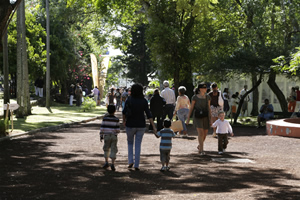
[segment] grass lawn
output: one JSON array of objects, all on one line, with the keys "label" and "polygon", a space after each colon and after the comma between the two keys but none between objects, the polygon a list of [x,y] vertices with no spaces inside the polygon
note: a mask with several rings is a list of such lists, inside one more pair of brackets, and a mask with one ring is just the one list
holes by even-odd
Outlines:
[{"label": "grass lawn", "polygon": [[[102,115],[106,112],[106,106],[97,106],[95,109],[84,112],[80,107],[74,106],[70,106],[66,104],[56,104],[49,109],[49,110],[45,107],[32,106],[32,114],[24,118],[17,118],[16,119],[14,115],[13,124],[13,133],[18,133],[36,129],[46,127],[57,125],[65,123],[76,122],[84,120]],[[9,132],[11,129],[11,124],[9,127]]]}]

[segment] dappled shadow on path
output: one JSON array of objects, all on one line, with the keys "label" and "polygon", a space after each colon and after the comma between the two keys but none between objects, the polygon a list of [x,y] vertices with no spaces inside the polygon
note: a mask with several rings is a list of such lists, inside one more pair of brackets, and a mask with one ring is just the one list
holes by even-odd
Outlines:
[{"label": "dappled shadow on path", "polygon": [[[117,163],[117,171],[104,170],[99,167],[100,163],[94,158],[101,158],[103,154],[97,154],[82,150],[67,152],[50,152],[49,147],[58,145],[55,140],[63,139],[64,135],[58,136],[50,133],[46,135],[19,139],[10,141],[5,143],[1,143],[0,150],[0,193],[1,199],[120,199],[137,198],[147,195],[157,194],[164,191],[170,191],[174,194],[207,193],[223,193],[234,192],[242,189],[257,188],[256,192],[252,195],[257,199],[294,199],[300,195],[300,186],[296,184],[292,187],[284,182],[285,179],[299,183],[300,179],[293,176],[282,169],[263,168],[256,168],[255,165],[235,165],[219,164],[218,167],[211,167],[212,163],[211,158],[219,156],[212,152],[207,152],[208,156],[200,156],[197,154],[178,154],[172,155],[172,159],[173,167],[170,172],[161,172],[152,165],[159,166],[159,163],[153,163],[153,157],[159,157],[159,154],[150,154],[142,156],[143,164],[141,171],[137,171],[124,169],[127,163],[124,157],[119,159]],[[232,152],[224,156],[230,158],[242,158],[245,153],[237,152]]]}]

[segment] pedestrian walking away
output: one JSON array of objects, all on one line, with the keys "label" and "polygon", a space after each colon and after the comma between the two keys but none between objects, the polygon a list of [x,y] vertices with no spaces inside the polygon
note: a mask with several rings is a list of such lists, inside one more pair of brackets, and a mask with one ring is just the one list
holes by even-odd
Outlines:
[{"label": "pedestrian walking away", "polygon": [[166,100],[166,104],[164,109],[163,120],[168,116],[168,118],[172,121],[173,114],[175,105],[175,94],[173,90],[169,88],[169,82],[165,80],[163,83],[163,86],[166,88],[161,92],[161,96]]},{"label": "pedestrian walking away", "polygon": [[[110,166],[112,171],[116,171],[115,165],[116,155],[118,151],[117,144],[118,140],[117,136],[120,131],[120,127],[119,120],[114,114],[115,114],[116,109],[114,105],[108,105],[107,109],[108,113],[104,117],[101,124],[100,133],[100,141],[104,140],[103,150],[104,152],[105,163],[103,166],[104,170]],[[112,162],[109,166],[108,157],[109,157],[110,157]]]},{"label": "pedestrian walking away", "polygon": [[75,87],[74,89],[75,85],[73,84],[71,84],[69,90],[69,105],[72,106],[73,106],[73,101],[75,93]]},{"label": "pedestrian walking away", "polygon": [[[128,168],[132,168],[134,166],[135,170],[139,170],[141,147],[143,136],[146,129],[145,112],[148,119],[152,125],[154,134],[156,133],[156,129],[153,120],[152,115],[149,109],[147,100],[144,97],[143,92],[143,88],[141,84],[134,84],[131,88],[131,96],[127,98],[126,103],[125,101],[125,106],[122,112],[123,116],[123,124],[126,128],[127,139],[128,151]],[[133,148],[135,152],[133,155]]]},{"label": "pedestrian walking away", "polygon": [[122,102],[122,110],[123,110],[125,106],[125,102],[129,95],[128,92],[129,91],[127,87],[123,93],[122,94],[122,98],[121,96]]},{"label": "pedestrian walking away", "polygon": [[82,103],[82,98],[83,94],[82,93],[82,88],[78,82],[76,85],[75,93],[76,97],[76,106],[80,106]]},{"label": "pedestrian walking away", "polygon": [[[166,102],[159,94],[159,89],[155,89],[154,91],[154,95],[153,96],[150,100],[150,110],[152,114],[154,122],[156,118],[157,124],[157,130],[161,130],[163,127],[163,122],[162,117],[163,113],[163,109],[166,103]],[[152,132],[153,128],[151,124],[150,123],[149,130],[151,130]]]},{"label": "pedestrian walking away", "polygon": [[160,158],[162,166],[160,171],[169,171],[170,169],[169,165],[170,159],[170,154],[172,147],[172,138],[175,137],[175,133],[170,129],[171,125],[171,121],[169,119],[165,119],[163,123],[164,127],[163,129],[159,131],[156,135],[157,138],[161,137],[160,148]]},{"label": "pedestrian walking away", "polygon": [[[188,96],[185,95],[186,89],[184,86],[180,86],[178,89],[179,95],[177,98],[176,105],[174,113],[174,117],[177,113],[177,115],[180,121],[181,120],[183,127],[183,132],[182,130],[183,137],[184,137],[188,136],[187,131],[186,125],[185,122],[188,116],[190,107],[190,101],[188,97]],[[180,132],[179,134],[181,134]]]},{"label": "pedestrian walking away", "polygon": [[121,95],[120,90],[118,87],[115,94],[116,104],[116,110],[119,111],[119,109],[121,106]]},{"label": "pedestrian walking away", "polygon": [[94,101],[95,101],[97,106],[98,106],[98,101],[100,96],[100,92],[98,88],[97,87],[96,85],[93,90],[90,91],[93,93]]}]

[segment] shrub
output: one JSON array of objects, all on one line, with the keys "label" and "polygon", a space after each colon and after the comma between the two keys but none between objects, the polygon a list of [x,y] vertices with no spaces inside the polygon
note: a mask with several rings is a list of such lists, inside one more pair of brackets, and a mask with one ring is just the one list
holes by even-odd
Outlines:
[{"label": "shrub", "polygon": [[84,97],[84,100],[81,107],[85,113],[86,110],[90,110],[96,107],[96,103],[93,99],[93,98],[88,97]]},{"label": "shrub", "polygon": [[0,121],[0,137],[2,137],[6,136],[9,122],[8,119],[3,119],[1,120]]}]

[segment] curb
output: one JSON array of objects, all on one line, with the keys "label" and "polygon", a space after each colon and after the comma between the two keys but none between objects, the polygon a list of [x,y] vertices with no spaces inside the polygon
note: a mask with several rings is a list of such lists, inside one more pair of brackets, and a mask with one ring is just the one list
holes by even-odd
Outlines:
[{"label": "curb", "polygon": [[105,116],[103,115],[101,116],[99,116],[84,120],[76,122],[67,123],[54,126],[45,127],[28,131],[26,132],[18,133],[11,135],[10,135],[3,137],[0,138],[0,142],[4,141],[9,140],[15,139],[22,136],[31,135],[35,134],[39,132],[51,132],[64,128],[68,128],[72,126],[73,125],[78,125],[82,123],[85,123],[93,121],[99,119],[101,119]]}]

